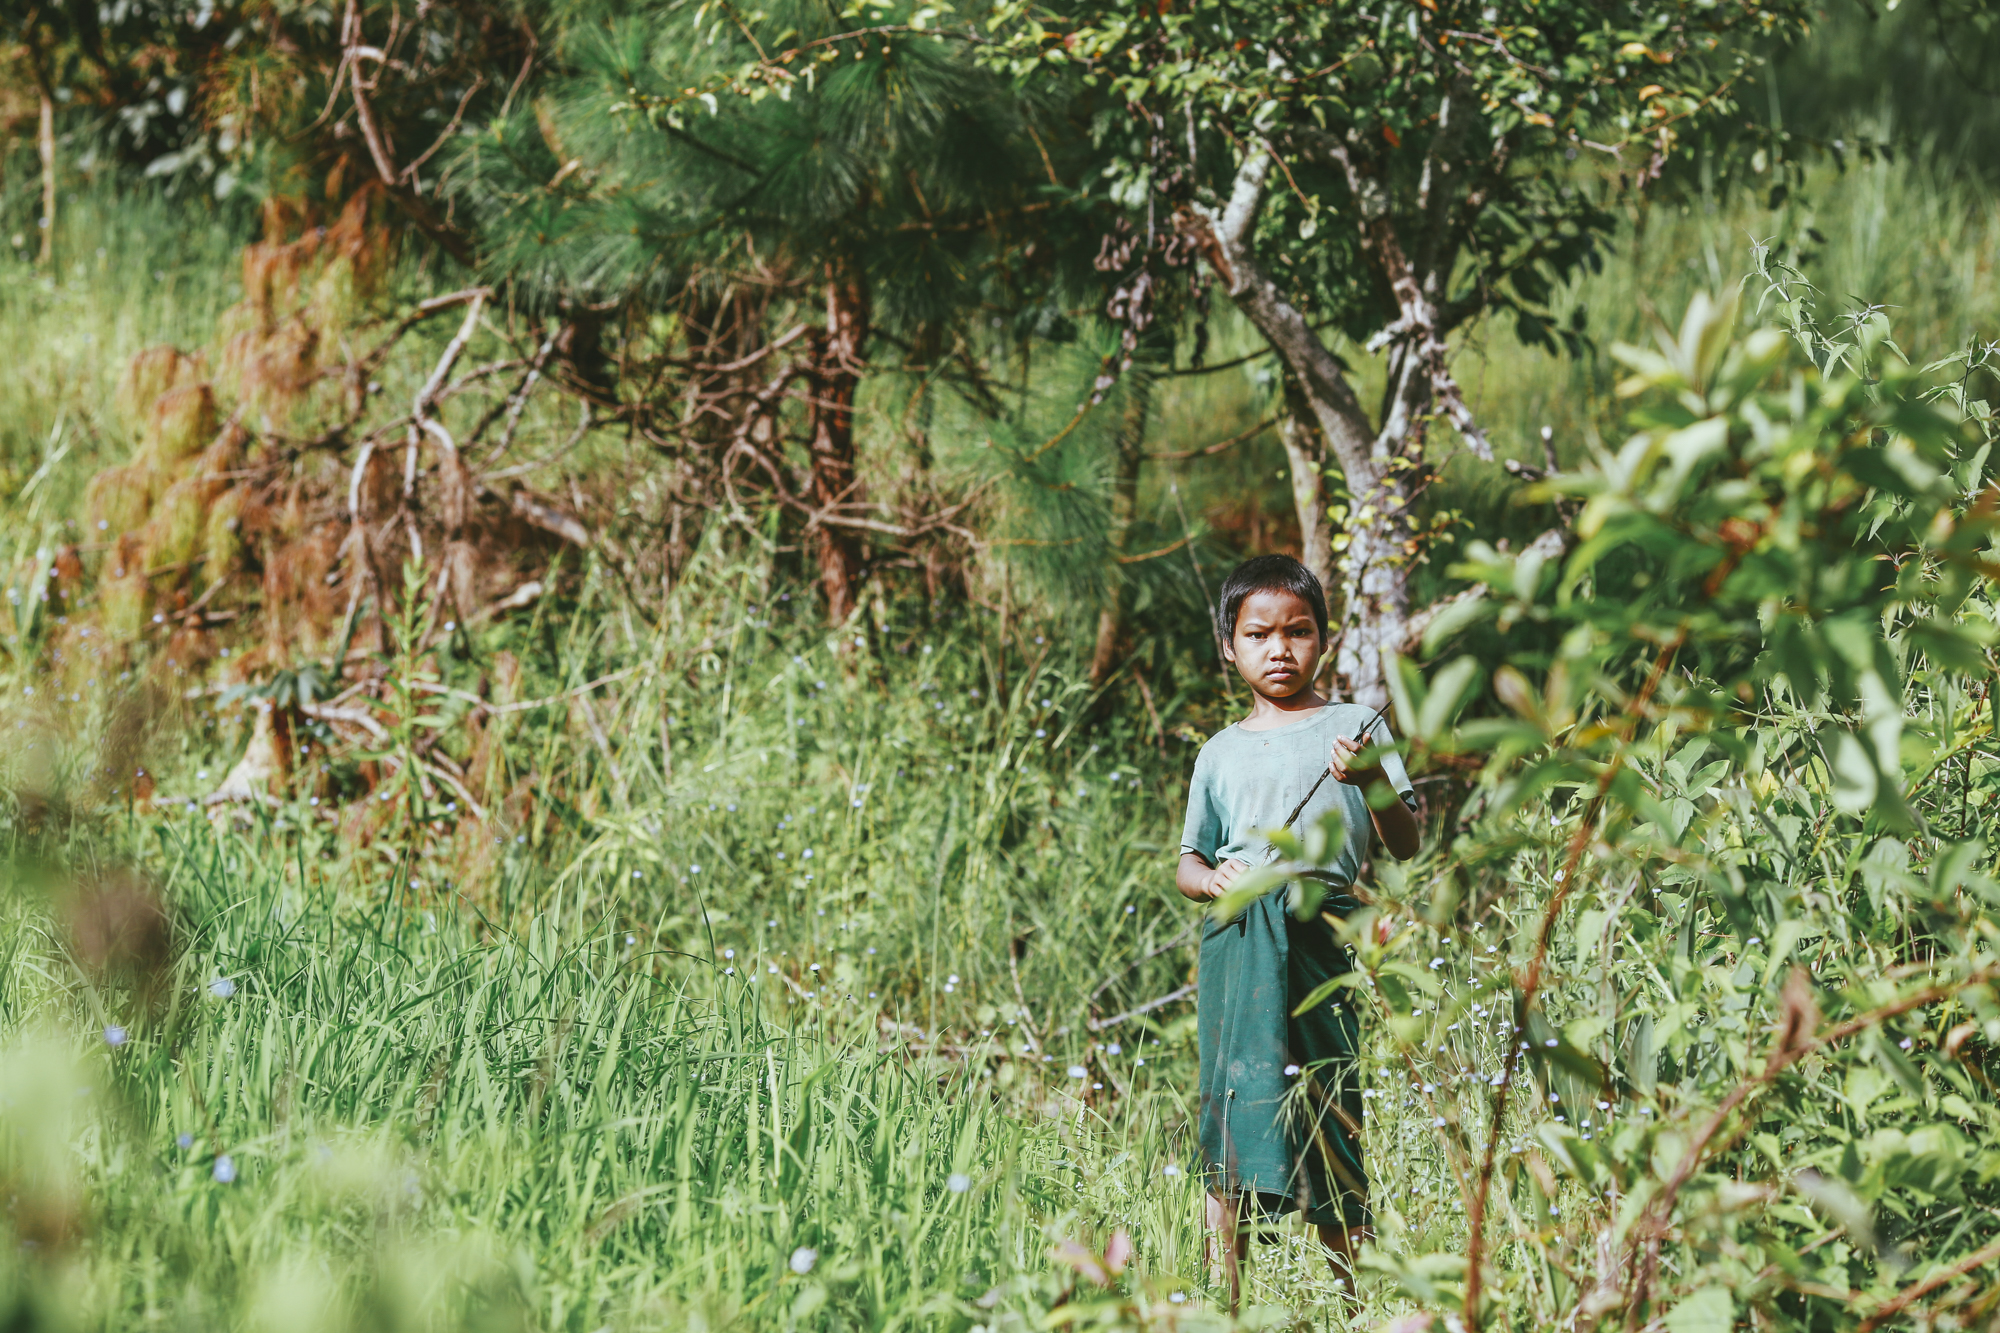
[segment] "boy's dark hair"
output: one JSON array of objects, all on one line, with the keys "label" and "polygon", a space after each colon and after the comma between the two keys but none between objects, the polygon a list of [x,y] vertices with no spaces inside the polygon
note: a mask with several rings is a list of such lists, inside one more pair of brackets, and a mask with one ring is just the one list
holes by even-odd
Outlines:
[{"label": "boy's dark hair", "polygon": [[1326,639],[1328,616],[1324,592],[1318,579],[1298,561],[1289,556],[1275,554],[1254,557],[1239,564],[1228,576],[1222,586],[1216,612],[1217,631],[1223,644],[1231,641],[1242,603],[1251,594],[1264,591],[1290,592],[1305,601],[1312,613],[1322,639]]}]

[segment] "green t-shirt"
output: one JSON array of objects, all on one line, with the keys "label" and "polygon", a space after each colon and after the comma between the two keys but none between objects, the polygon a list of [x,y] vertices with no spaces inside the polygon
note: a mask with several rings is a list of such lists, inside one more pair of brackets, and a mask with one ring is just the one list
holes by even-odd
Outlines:
[{"label": "green t-shirt", "polygon": [[[1296,721],[1273,729],[1250,731],[1235,723],[1212,736],[1199,752],[1190,785],[1181,851],[1198,853],[1213,866],[1234,858],[1255,866],[1264,863],[1272,850],[1263,833],[1277,828],[1328,767],[1335,735],[1355,736],[1376,711],[1361,704],[1330,704]],[[1302,835],[1330,810],[1339,809],[1345,832],[1326,878],[1333,888],[1352,884],[1367,853],[1372,826],[1363,790],[1327,777],[1292,827]],[[1383,772],[1404,801],[1415,809],[1415,794],[1399,756],[1390,751],[1382,759]],[[1393,743],[1386,726],[1378,723],[1372,739],[1380,745]]]}]

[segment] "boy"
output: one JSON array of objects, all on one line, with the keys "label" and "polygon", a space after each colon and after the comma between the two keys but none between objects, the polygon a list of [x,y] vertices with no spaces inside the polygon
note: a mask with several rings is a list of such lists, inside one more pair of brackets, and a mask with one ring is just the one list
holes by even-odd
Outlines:
[{"label": "boy", "polygon": [[[1296,1018],[1291,1011],[1316,986],[1351,969],[1349,958],[1326,920],[1297,921],[1282,887],[1264,895],[1233,922],[1205,921],[1199,963],[1200,1124],[1214,1257],[1224,1268],[1234,1309],[1248,1237],[1237,1226],[1245,1216],[1268,1219],[1297,1207],[1317,1226],[1338,1280],[1352,1281],[1354,1255],[1372,1233],[1359,1142],[1361,1119],[1357,1016],[1350,1002],[1337,997]],[[1225,655],[1254,693],[1249,716],[1212,736],[1196,758],[1176,884],[1185,896],[1203,904],[1224,894],[1239,874],[1273,855],[1266,836],[1305,800],[1291,828],[1301,831],[1337,809],[1345,833],[1328,872],[1322,913],[1343,916],[1358,904],[1348,891],[1367,853],[1371,830],[1398,860],[1413,857],[1421,845],[1411,785],[1393,751],[1364,769],[1354,761],[1364,748],[1390,740],[1385,725],[1361,737],[1375,710],[1359,704],[1330,704],[1311,685],[1328,640],[1325,598],[1316,577],[1289,556],[1262,556],[1242,563],[1224,583],[1216,615]]]}]

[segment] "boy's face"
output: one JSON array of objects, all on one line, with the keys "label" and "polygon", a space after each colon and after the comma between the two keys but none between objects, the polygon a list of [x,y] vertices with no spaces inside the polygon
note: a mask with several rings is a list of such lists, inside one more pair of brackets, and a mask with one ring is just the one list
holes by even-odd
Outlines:
[{"label": "boy's face", "polygon": [[1288,698],[1309,689],[1325,645],[1308,603],[1293,593],[1262,589],[1247,596],[1240,607],[1231,640],[1225,647],[1225,655],[1255,692],[1273,699]]}]

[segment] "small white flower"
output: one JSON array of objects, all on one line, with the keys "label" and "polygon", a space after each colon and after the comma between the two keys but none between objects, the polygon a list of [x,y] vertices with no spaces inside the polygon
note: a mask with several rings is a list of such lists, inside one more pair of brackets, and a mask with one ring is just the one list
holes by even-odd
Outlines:
[{"label": "small white flower", "polygon": [[1545,1040],[1545,1047],[1549,1048],[1553,1048],[1557,1047],[1559,1043],[1558,1039],[1552,1038]]},{"label": "small white flower", "polygon": [[193,1137],[190,1133],[182,1132],[176,1136],[176,1144],[181,1150],[186,1150],[192,1147],[193,1143]]},{"label": "small white flower", "polygon": [[217,1157],[212,1170],[212,1177],[217,1183],[228,1184],[233,1182],[236,1178],[236,1168],[232,1158],[225,1154]]},{"label": "small white flower", "polygon": [[1300,1066],[1296,1064],[1288,1064],[1283,1071],[1286,1077],[1296,1077],[1301,1071]]},{"label": "small white flower", "polygon": [[1440,1116],[1435,1118],[1433,1122],[1434,1126],[1440,1128],[1445,1127],[1447,1123],[1446,1119]]},{"label": "small white flower", "polygon": [[733,948],[726,948],[723,952],[725,959],[733,959],[735,956],[735,952]]},{"label": "small white flower", "polygon": [[1112,1042],[1107,1049],[1109,1054],[1116,1056],[1122,1054],[1122,1047],[1120,1043]]},{"label": "small white flower", "polygon": [[1180,1291],[1175,1291],[1169,1294],[1169,1300],[1173,1303],[1178,1304],[1186,1302],[1186,1297],[1184,1293]]},{"label": "small white flower", "polygon": [[697,865],[690,865],[690,873],[694,873],[697,874],[701,872],[701,866]]},{"label": "small white flower", "polygon": [[1082,1079],[1086,1077],[1087,1071],[1085,1067],[1081,1065],[1071,1065],[1068,1070],[1068,1076],[1073,1079]]},{"label": "small white flower", "polygon": [[818,1250],[807,1247],[798,1247],[790,1256],[789,1267],[795,1274],[804,1275],[812,1270],[818,1258]]},{"label": "small white flower", "polygon": [[106,1026],[103,1032],[103,1037],[106,1043],[114,1048],[122,1046],[127,1040],[128,1036],[127,1029],[122,1026],[113,1024]]},{"label": "small white flower", "polygon": [[226,999],[232,997],[237,989],[232,979],[225,977],[216,977],[209,982],[207,986],[208,993],[212,996],[219,999]]},{"label": "small white flower", "polygon": [[1176,1177],[1181,1174],[1181,1170],[1177,1165],[1169,1164],[1162,1168],[1162,1175],[1168,1177]]},{"label": "small white flower", "polygon": [[956,1194],[963,1194],[969,1191],[972,1185],[971,1179],[965,1174],[956,1172],[949,1175],[946,1182],[946,1186],[949,1191]]},{"label": "small white flower", "polygon": [[1440,957],[1434,957],[1430,963],[1430,969],[1435,970],[1443,966],[1445,960]]},{"label": "small white flower", "polygon": [[634,945],[636,942],[636,934],[628,933],[625,938],[625,943],[628,945]]},{"label": "small white flower", "polygon": [[1042,728],[1036,728],[1034,735],[1038,738],[1042,738],[1046,736],[1046,731]]}]

